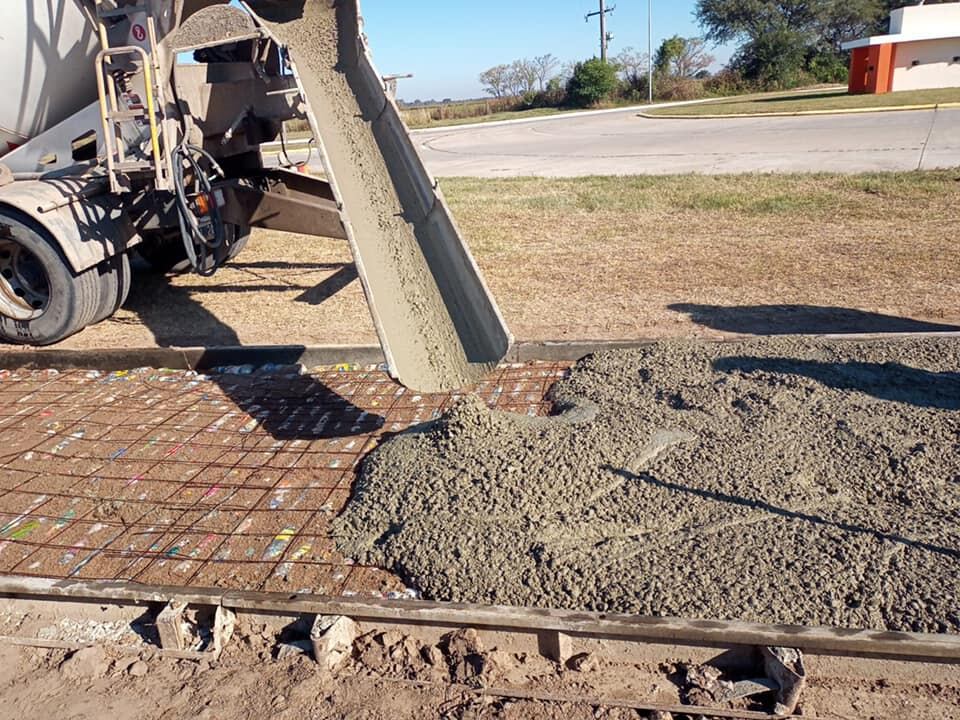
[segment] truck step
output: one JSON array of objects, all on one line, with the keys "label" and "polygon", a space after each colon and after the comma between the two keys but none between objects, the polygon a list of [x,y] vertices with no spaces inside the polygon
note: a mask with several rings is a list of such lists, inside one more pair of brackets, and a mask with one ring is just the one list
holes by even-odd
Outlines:
[{"label": "truck step", "polygon": [[141,172],[147,172],[151,173],[155,171],[154,163],[143,161],[123,161],[115,164],[114,167],[118,172],[130,173]]}]

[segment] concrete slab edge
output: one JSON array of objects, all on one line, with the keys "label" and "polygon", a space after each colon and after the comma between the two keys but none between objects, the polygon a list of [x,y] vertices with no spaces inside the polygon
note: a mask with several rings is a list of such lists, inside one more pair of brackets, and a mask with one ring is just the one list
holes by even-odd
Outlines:
[{"label": "concrete slab edge", "polygon": [[[381,348],[376,345],[359,345],[291,346],[262,346],[170,348],[94,349],[89,350],[0,348],[0,369],[84,369],[108,371],[149,367],[179,370],[204,370],[233,365],[288,365],[301,364],[308,368],[327,366],[365,366],[382,364],[385,360]],[[513,343],[504,359],[507,363],[550,362],[575,362],[589,355],[599,352],[647,347],[665,339],[639,338],[628,340],[523,341]],[[923,338],[960,338],[960,332],[809,334],[802,336],[812,339],[847,341],[901,340]],[[750,335],[733,335],[722,337],[688,339],[697,342],[725,343],[758,338]]]},{"label": "concrete slab edge", "polygon": [[726,119],[768,118],[791,117],[822,116],[864,114],[890,112],[923,111],[960,108],[960,102],[954,103],[944,103],[898,106],[890,106],[874,108],[853,108],[829,110],[816,110],[784,112],[747,113],[684,115],[638,113],[638,117],[654,120],[693,120]]}]

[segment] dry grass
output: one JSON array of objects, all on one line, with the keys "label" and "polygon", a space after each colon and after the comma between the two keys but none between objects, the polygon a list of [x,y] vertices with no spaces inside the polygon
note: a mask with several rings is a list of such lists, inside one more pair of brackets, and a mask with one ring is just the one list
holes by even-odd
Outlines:
[{"label": "dry grass", "polygon": [[849,95],[845,89],[839,90],[834,88],[813,92],[776,93],[742,96],[692,105],[649,110],[648,115],[685,116],[780,113],[878,108],[895,108],[914,105],[942,104],[960,102],[960,88],[905,91],[879,95],[873,94]]},{"label": "dry grass", "polygon": [[672,305],[696,305],[708,307],[798,305],[827,306],[936,321],[959,321],[960,249],[953,239],[960,219],[957,172],[845,176],[829,175],[774,175],[495,180],[455,179],[443,183],[455,213],[516,335],[522,338],[623,338],[711,334],[710,328],[694,324]]},{"label": "dry grass", "polygon": [[[515,335],[521,339],[626,339],[649,337],[717,335],[724,331],[779,332],[791,330],[924,329],[887,318],[910,318],[944,324],[960,323],[960,248],[955,239],[960,221],[960,171],[897,174],[697,176],[560,179],[444,180],[443,188],[466,237]],[[128,306],[117,317],[68,341],[71,346],[231,343],[260,344],[289,343],[313,344],[375,342],[375,337],[358,281],[349,282],[349,252],[342,242],[260,232],[239,260],[211,281],[188,275],[174,278],[170,289],[161,281],[139,282]],[[835,307],[829,313],[779,306]]]}]

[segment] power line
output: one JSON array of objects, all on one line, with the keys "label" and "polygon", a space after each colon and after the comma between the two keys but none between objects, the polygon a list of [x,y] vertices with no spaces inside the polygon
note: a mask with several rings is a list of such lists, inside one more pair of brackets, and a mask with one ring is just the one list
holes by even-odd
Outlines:
[{"label": "power line", "polygon": [[599,16],[600,20],[601,48],[601,60],[606,64],[608,57],[608,43],[613,39],[613,35],[607,32],[606,25],[606,15],[615,12],[616,6],[607,8],[605,0],[599,0],[599,11],[590,13],[585,16],[585,21],[589,22],[592,17]]}]

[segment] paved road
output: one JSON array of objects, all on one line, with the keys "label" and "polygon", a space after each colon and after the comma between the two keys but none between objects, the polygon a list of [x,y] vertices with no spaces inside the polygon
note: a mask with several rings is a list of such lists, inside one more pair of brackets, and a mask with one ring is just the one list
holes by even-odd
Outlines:
[{"label": "paved road", "polygon": [[845,172],[907,170],[960,166],[960,109],[947,110],[803,117],[702,120],[643,119],[634,110],[608,114],[536,121],[520,124],[430,130],[414,133],[417,145],[432,173],[438,176],[577,176],[600,174],[732,173],[765,171],[796,172],[824,171]]},{"label": "paved road", "polygon": [[[465,176],[488,177],[533,176],[557,177],[611,174],[728,173],[755,172],[851,172],[929,169],[960,166],[960,109],[821,116],[675,120],[642,118],[632,109],[598,114],[572,115],[518,122],[415,131],[413,137],[430,171],[437,176]],[[292,161],[305,159],[306,152],[291,151]],[[269,155],[268,161],[278,162],[278,155]],[[312,165],[319,165],[314,154]]]}]

